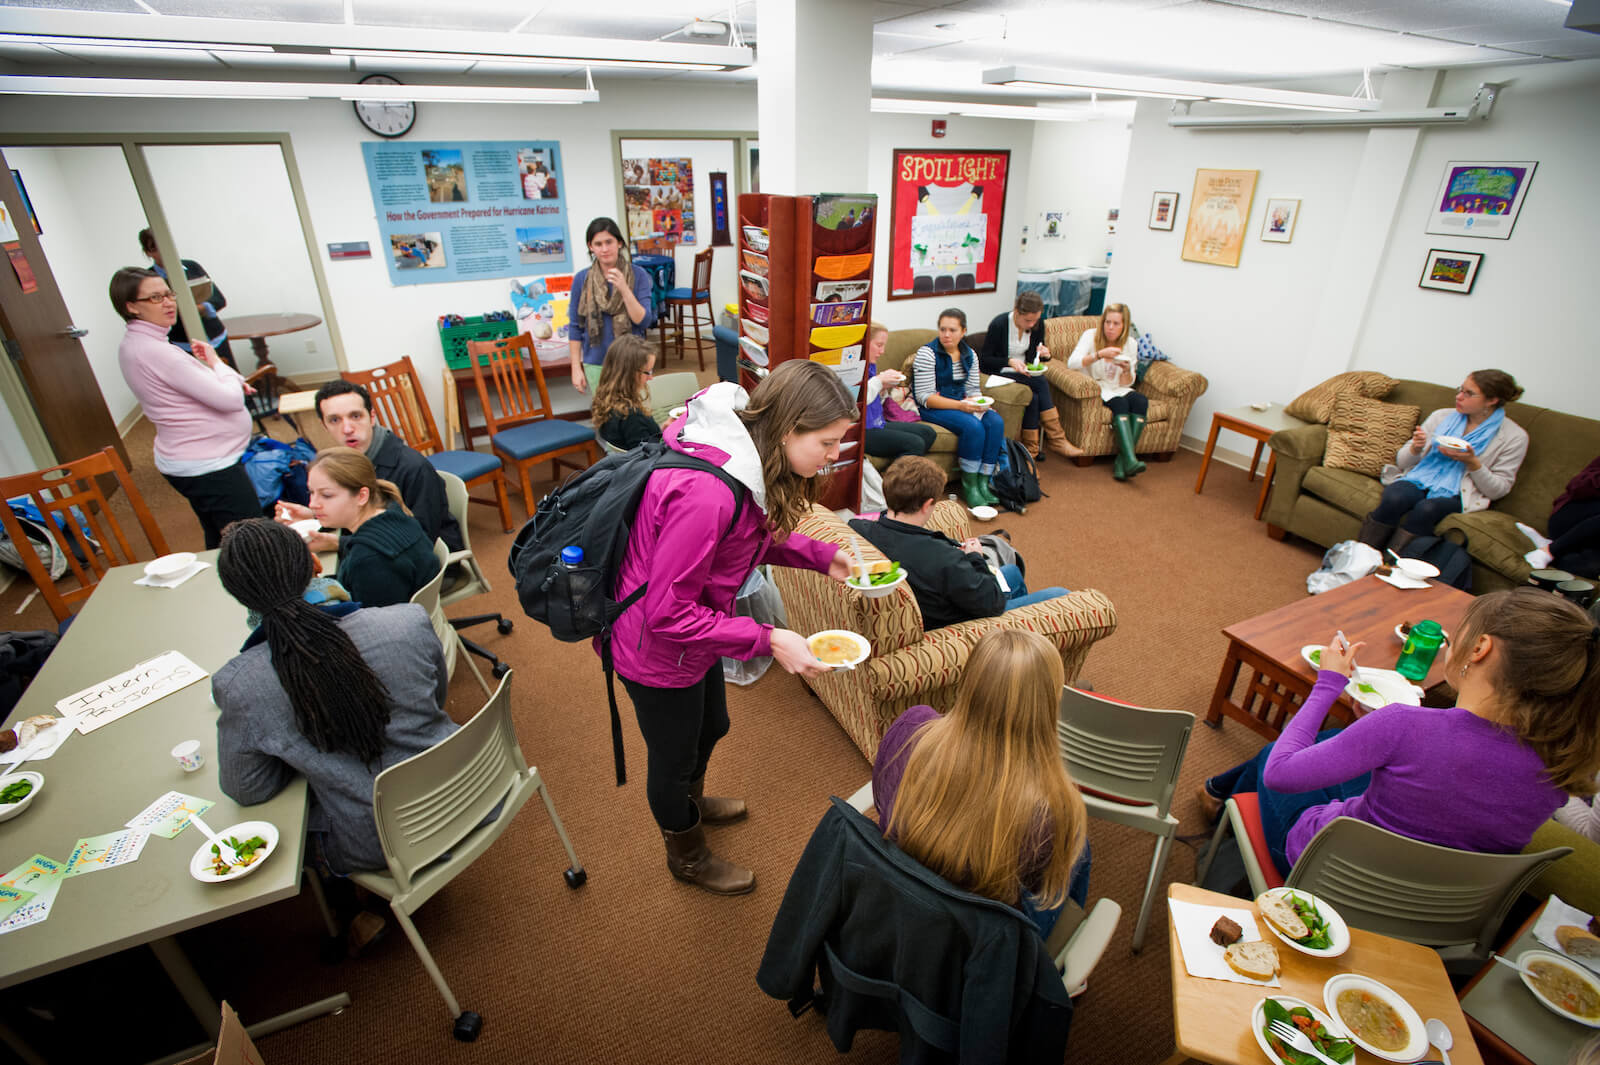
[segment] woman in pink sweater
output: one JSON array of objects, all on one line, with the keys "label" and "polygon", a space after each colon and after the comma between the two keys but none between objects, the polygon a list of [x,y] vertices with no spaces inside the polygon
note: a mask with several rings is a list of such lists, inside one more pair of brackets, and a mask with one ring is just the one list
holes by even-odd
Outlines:
[{"label": "woman in pink sweater", "polygon": [[213,348],[202,341],[192,341],[193,355],[170,343],[166,337],[177,316],[176,300],[165,278],[149,269],[125,268],[113,274],[109,295],[115,309],[128,324],[118,352],[121,374],[142,405],[144,415],[155,425],[154,461],[157,468],[189,502],[203,529],[206,549],[219,547],[222,529],[232,521],[262,517],[262,507],[240,459],[251,437],[252,418],[244,406],[244,394],[253,391],[237,372],[222,362]]}]

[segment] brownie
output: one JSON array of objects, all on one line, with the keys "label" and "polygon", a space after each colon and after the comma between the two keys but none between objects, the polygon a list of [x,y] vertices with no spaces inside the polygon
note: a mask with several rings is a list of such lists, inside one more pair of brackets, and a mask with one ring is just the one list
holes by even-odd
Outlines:
[{"label": "brownie", "polygon": [[1239,941],[1242,937],[1242,928],[1238,923],[1226,917],[1220,917],[1211,929],[1209,934],[1211,939],[1218,944],[1225,946]]}]

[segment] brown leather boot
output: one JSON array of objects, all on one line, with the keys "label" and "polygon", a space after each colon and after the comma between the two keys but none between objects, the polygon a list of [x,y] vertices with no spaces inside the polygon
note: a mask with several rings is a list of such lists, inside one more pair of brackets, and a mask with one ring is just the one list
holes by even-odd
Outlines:
[{"label": "brown leather boot", "polygon": [[1040,419],[1047,447],[1065,457],[1074,458],[1084,455],[1084,451],[1067,438],[1061,425],[1058,410],[1053,407],[1047,410],[1040,410]]},{"label": "brown leather boot", "polygon": [[703,823],[698,821],[692,828],[682,832],[662,831],[667,853],[667,866],[674,877],[714,894],[723,895],[740,895],[754,890],[755,880],[753,872],[713,855],[706,842]]},{"label": "brown leather boot", "polygon": [[1037,461],[1042,461],[1044,457],[1040,444],[1040,431],[1036,429],[1021,429],[1020,434],[1020,441],[1029,454]]},{"label": "brown leather boot", "polygon": [[704,797],[704,775],[690,782],[690,797],[699,809],[702,822],[706,824],[722,824],[744,819],[747,815],[747,807],[744,800],[735,798],[715,797]]}]

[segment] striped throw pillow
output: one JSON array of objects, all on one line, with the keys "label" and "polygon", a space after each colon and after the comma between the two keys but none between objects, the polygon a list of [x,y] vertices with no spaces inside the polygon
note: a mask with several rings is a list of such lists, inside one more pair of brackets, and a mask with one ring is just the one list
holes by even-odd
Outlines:
[{"label": "striped throw pillow", "polygon": [[1411,436],[1421,416],[1420,408],[1412,405],[1389,404],[1350,393],[1341,393],[1334,398],[1323,465],[1330,468],[1349,470],[1375,477],[1379,476],[1384,466],[1393,462],[1396,452]]},{"label": "striped throw pillow", "polygon": [[1285,413],[1305,421],[1328,424],[1332,415],[1334,398],[1340,394],[1349,393],[1373,399],[1383,399],[1399,384],[1397,380],[1375,371],[1353,371],[1336,375],[1304,392],[1284,408]]}]

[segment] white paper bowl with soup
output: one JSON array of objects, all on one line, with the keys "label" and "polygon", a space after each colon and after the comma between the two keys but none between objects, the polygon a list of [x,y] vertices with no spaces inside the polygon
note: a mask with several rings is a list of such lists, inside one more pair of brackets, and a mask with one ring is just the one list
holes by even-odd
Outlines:
[{"label": "white paper bowl with soup", "polygon": [[174,578],[188,570],[198,560],[195,553],[185,551],[162,556],[146,564],[144,571],[147,577],[162,580]]},{"label": "white paper bowl with soup", "polygon": [[1342,973],[1331,978],[1324,985],[1324,1004],[1331,1018],[1347,1032],[1359,1047],[1386,1061],[1407,1063],[1416,1061],[1423,1057],[1429,1046],[1422,1018],[1404,998],[1388,986],[1370,978],[1351,973]]},{"label": "white paper bowl with soup", "polygon": [[1573,960],[1551,951],[1534,949],[1523,952],[1516,962],[1522,981],[1540,1003],[1558,1015],[1592,1028],[1600,1028],[1600,979]]},{"label": "white paper bowl with soup", "polygon": [[833,669],[852,669],[870,656],[870,643],[862,636],[848,630],[824,630],[807,637],[808,647],[815,656]]},{"label": "white paper bowl with soup", "polygon": [[1471,449],[1468,441],[1464,438],[1447,435],[1441,435],[1434,438],[1435,444],[1441,449],[1461,452],[1465,452]]}]

